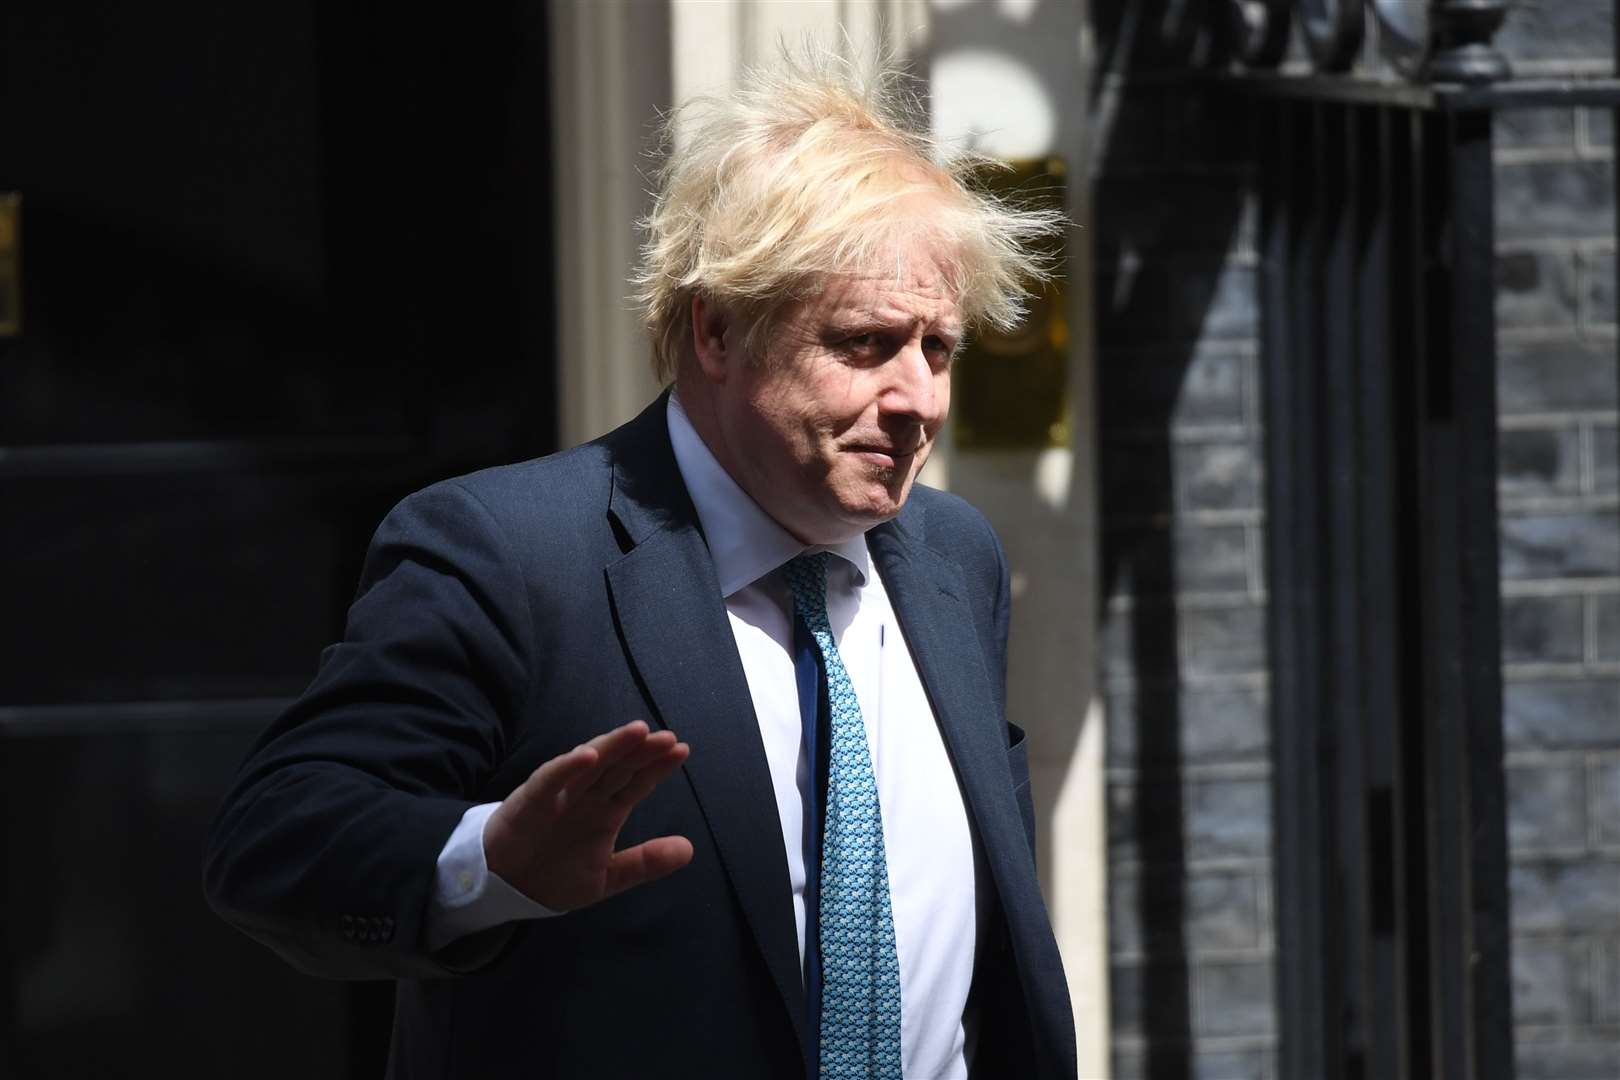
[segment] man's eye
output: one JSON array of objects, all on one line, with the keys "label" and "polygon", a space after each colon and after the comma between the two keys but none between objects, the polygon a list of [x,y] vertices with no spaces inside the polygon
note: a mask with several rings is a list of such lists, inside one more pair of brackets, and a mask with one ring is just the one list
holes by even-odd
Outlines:
[{"label": "man's eye", "polygon": [[880,332],[867,332],[845,336],[838,344],[838,348],[847,358],[864,363],[873,363],[881,361],[890,350],[888,340]]}]

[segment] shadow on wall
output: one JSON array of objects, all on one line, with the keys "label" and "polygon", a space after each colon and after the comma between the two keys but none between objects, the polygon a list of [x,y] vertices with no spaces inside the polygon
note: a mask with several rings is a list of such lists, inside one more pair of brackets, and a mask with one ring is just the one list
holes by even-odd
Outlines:
[{"label": "shadow on wall", "polygon": [[[1109,707],[1111,996],[1116,1078],[1192,1078],[1195,1040],[1203,1032],[1194,1011],[1195,952],[1188,895],[1189,809],[1183,775],[1189,740],[1207,741],[1188,705],[1186,676],[1201,667],[1187,636],[1181,601],[1188,592],[1255,593],[1254,530],[1189,528],[1189,511],[1258,510],[1254,485],[1234,485],[1189,431],[1221,431],[1228,444],[1258,437],[1244,384],[1252,379],[1253,296],[1236,252],[1253,252],[1247,178],[1241,169],[1250,135],[1242,106],[1141,78],[1146,73],[1210,63],[1221,46],[1198,31],[1209,22],[1203,4],[1173,0],[1091,0],[1089,16],[1096,47],[1088,88],[1092,146],[1100,525],[1103,531],[1099,600],[1103,634],[1101,677]],[[1212,467],[1225,478],[1204,484]]]}]

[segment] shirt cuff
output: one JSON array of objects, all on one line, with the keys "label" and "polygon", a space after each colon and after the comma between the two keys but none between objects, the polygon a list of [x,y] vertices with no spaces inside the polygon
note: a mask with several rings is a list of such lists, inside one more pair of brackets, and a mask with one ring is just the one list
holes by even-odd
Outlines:
[{"label": "shirt cuff", "polygon": [[556,916],[562,914],[534,901],[488,869],[483,843],[483,832],[488,819],[501,804],[497,802],[478,805],[467,810],[437,858],[434,888],[426,916],[425,937],[429,951],[436,951],[462,937],[512,921]]}]

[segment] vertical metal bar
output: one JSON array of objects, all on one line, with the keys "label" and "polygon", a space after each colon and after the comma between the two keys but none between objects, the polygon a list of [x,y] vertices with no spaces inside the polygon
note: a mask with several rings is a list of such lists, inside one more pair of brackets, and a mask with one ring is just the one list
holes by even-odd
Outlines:
[{"label": "vertical metal bar", "polygon": [[1296,462],[1291,499],[1294,505],[1292,543],[1300,555],[1296,564],[1295,601],[1299,639],[1299,709],[1292,719],[1296,732],[1294,768],[1301,786],[1295,806],[1301,847],[1297,863],[1303,912],[1309,937],[1309,983],[1306,1000],[1311,1077],[1338,1080],[1336,1045],[1337,993],[1324,869],[1330,856],[1331,830],[1322,813],[1331,803],[1321,782],[1323,738],[1327,708],[1324,678],[1324,608],[1320,449],[1321,365],[1323,352],[1323,258],[1329,219],[1334,211],[1322,191],[1325,143],[1325,102],[1304,105],[1307,138],[1296,158],[1296,203],[1302,212],[1296,227],[1297,246],[1291,296],[1294,318],[1292,411],[1303,424],[1292,446]]},{"label": "vertical metal bar", "polygon": [[1364,788],[1368,859],[1367,876],[1356,884],[1364,890],[1367,924],[1367,1076],[1395,1080],[1414,1080],[1404,1048],[1407,1037],[1399,915],[1402,847],[1398,835],[1398,728],[1401,718],[1399,667],[1406,650],[1399,618],[1399,559],[1397,466],[1399,449],[1393,370],[1398,349],[1398,309],[1403,295],[1410,296],[1391,239],[1401,213],[1394,199],[1405,158],[1400,152],[1404,115],[1388,108],[1369,108],[1360,115],[1362,149],[1357,264],[1357,302],[1362,316],[1357,346],[1355,396],[1360,405],[1358,429],[1359,625],[1362,652]]},{"label": "vertical metal bar", "polygon": [[1511,1077],[1513,1066],[1508,961],[1507,872],[1501,700],[1495,384],[1494,265],[1492,118],[1488,112],[1467,112],[1430,119],[1431,158],[1440,180],[1431,187],[1446,215],[1433,232],[1432,320],[1424,432],[1425,610],[1428,817],[1430,846],[1429,911],[1435,1020],[1436,1076],[1480,1080]]},{"label": "vertical metal bar", "polygon": [[1292,476],[1291,337],[1288,289],[1291,267],[1293,211],[1290,161],[1294,153],[1295,107],[1284,101],[1263,105],[1260,173],[1261,325],[1260,381],[1265,447],[1266,516],[1264,530],[1268,604],[1268,642],[1271,665],[1270,703],[1274,784],[1272,788],[1277,996],[1279,1015],[1279,1064],[1283,1075],[1299,1075],[1297,954],[1302,938],[1294,897],[1295,862],[1298,847],[1289,816],[1293,800],[1284,778],[1291,761],[1285,747],[1290,718],[1297,709],[1298,682],[1292,612],[1292,557],[1287,521]]},{"label": "vertical metal bar", "polygon": [[1459,976],[1469,979],[1475,1080],[1510,1080],[1514,1073],[1510,959],[1510,930],[1502,694],[1497,430],[1498,426],[1496,329],[1494,311],[1495,268],[1493,112],[1483,111],[1457,114],[1452,125],[1453,274],[1450,301],[1456,355],[1452,365],[1457,412],[1460,586],[1464,704],[1459,717],[1465,775],[1465,831],[1456,835],[1457,846],[1469,850],[1471,865],[1468,923],[1472,932]]},{"label": "vertical metal bar", "polygon": [[1427,116],[1416,111],[1403,110],[1396,142],[1406,196],[1400,204],[1403,215],[1391,238],[1397,249],[1392,260],[1402,287],[1395,295],[1393,333],[1404,367],[1393,372],[1396,381],[1397,503],[1400,509],[1397,570],[1402,644],[1412,648],[1400,658],[1400,768],[1396,796],[1403,856],[1396,924],[1405,962],[1409,1034],[1406,1046],[1412,1077],[1431,1080],[1435,1075],[1433,1002],[1430,995],[1429,902],[1427,799],[1426,664],[1424,569],[1426,528],[1422,469],[1424,394],[1430,333],[1428,323],[1428,263],[1430,220],[1437,213],[1431,198]]},{"label": "vertical metal bar", "polygon": [[1325,1033],[1330,1074],[1356,1080],[1365,1076],[1365,1020],[1363,1006],[1364,905],[1358,884],[1366,877],[1360,742],[1362,656],[1358,631],[1356,425],[1358,412],[1353,375],[1359,316],[1355,292],[1356,175],[1353,150],[1355,105],[1325,104],[1318,180],[1323,188],[1321,293],[1322,330],[1317,352],[1322,364],[1316,411],[1318,514],[1317,544],[1323,600],[1321,638],[1324,650],[1320,672],[1325,700],[1317,762],[1323,836],[1322,892],[1329,1023]]},{"label": "vertical metal bar", "polygon": [[1302,285],[1309,262],[1314,193],[1311,181],[1312,107],[1284,102],[1272,107],[1276,134],[1269,140],[1263,190],[1263,346],[1267,503],[1266,535],[1272,675],[1271,691],[1278,985],[1281,1026],[1279,1061],[1283,1076],[1322,1077],[1321,933],[1315,860],[1320,849],[1314,823],[1314,717],[1316,708],[1312,637],[1314,626],[1309,547],[1300,543],[1311,521],[1310,506],[1298,497],[1312,476],[1300,448],[1308,441],[1301,382],[1308,386],[1312,344],[1310,290]]},{"label": "vertical metal bar", "polygon": [[1458,468],[1451,388],[1455,343],[1452,338],[1447,230],[1452,223],[1450,134],[1448,117],[1428,114],[1423,118],[1426,181],[1425,298],[1428,335],[1420,388],[1422,436],[1419,458],[1423,604],[1421,637],[1426,652],[1423,683],[1425,817],[1428,839],[1426,936],[1430,961],[1431,1034],[1434,1080],[1468,1080],[1467,998],[1454,976],[1461,958],[1462,929],[1453,920],[1465,907],[1467,856],[1454,844],[1461,821],[1461,748],[1458,737],[1461,705],[1459,595],[1455,565],[1459,558],[1457,508],[1454,491]]}]

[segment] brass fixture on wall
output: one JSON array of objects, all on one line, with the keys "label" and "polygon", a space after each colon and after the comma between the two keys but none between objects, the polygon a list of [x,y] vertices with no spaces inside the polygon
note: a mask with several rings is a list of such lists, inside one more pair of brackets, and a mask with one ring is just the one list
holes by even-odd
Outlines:
[{"label": "brass fixture on wall", "polygon": [[[1035,449],[1067,446],[1071,429],[1068,381],[1070,331],[1065,302],[1065,282],[1060,276],[1036,290],[1024,322],[1008,333],[987,328],[972,337],[952,368],[953,444],[962,449]],[[1003,168],[981,170],[975,179],[987,189],[1020,205],[1063,211],[1065,206],[1066,162],[1057,157],[1011,161]],[[1062,274],[1066,243],[1061,236],[1051,239],[1048,254]]]},{"label": "brass fixture on wall", "polygon": [[21,237],[20,232],[21,197],[19,193],[0,193],[0,337],[15,337],[21,333],[22,311]]}]

